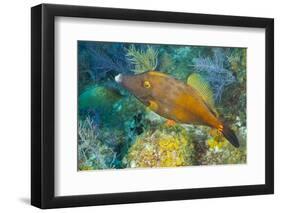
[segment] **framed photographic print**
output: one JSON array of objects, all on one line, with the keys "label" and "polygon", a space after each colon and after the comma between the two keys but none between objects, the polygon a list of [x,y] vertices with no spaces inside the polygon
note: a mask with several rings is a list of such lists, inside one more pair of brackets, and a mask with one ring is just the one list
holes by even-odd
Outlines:
[{"label": "framed photographic print", "polygon": [[31,8],[32,67],[31,65],[32,86],[31,195],[31,204],[41,208],[52,208],[144,202],[266,194],[271,194],[274,190],[274,154],[273,150],[274,134],[274,20],[269,18],[261,18],[137,10],[43,4]]}]

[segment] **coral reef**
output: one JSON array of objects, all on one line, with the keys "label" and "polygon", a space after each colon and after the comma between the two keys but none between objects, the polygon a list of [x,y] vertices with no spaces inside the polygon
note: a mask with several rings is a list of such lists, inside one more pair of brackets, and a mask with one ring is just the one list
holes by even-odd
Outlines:
[{"label": "coral reef", "polygon": [[184,128],[179,126],[172,128],[162,128],[161,130],[157,130],[153,132],[148,131],[142,134],[136,138],[136,141],[133,146],[129,149],[127,157],[123,158],[123,163],[127,165],[126,167],[166,167],[187,166],[192,165],[194,148],[192,143],[188,140],[188,136]]},{"label": "coral reef", "polygon": [[107,108],[112,106],[115,102],[119,100],[122,96],[118,90],[100,85],[95,85],[82,91],[80,96],[79,97],[79,105],[80,109],[89,108]]},{"label": "coral reef", "polygon": [[78,159],[79,165],[78,169],[81,170],[101,169],[110,168],[114,168],[114,161],[116,157],[116,153],[112,149],[99,139],[100,130],[96,127],[93,121],[88,117],[84,120],[80,120],[78,126]]},{"label": "coral reef", "polygon": [[209,148],[204,154],[200,160],[201,164],[204,165],[212,165],[233,164],[243,164],[247,162],[246,152],[246,148],[244,147],[239,148],[241,149],[237,149],[232,146],[226,141],[217,141],[213,139],[209,139],[207,143]]},{"label": "coral reef", "polygon": [[[246,48],[207,47],[197,46],[141,44],[109,42],[78,41],[78,170],[116,169],[125,168],[170,167],[201,165],[244,164],[247,160],[246,95]],[[169,122],[164,118],[153,112],[140,102],[137,98],[114,81],[114,76],[120,73],[138,74],[150,70],[158,70],[174,77],[185,83],[191,74],[196,73],[209,83],[210,91],[214,92],[215,103],[213,103],[221,120],[230,126],[235,132],[241,144],[239,149],[234,148],[220,133],[205,126],[189,125]]]}]

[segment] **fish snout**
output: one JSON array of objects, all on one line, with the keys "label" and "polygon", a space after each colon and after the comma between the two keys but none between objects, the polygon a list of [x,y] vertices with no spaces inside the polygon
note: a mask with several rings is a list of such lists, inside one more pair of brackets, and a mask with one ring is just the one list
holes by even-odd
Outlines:
[{"label": "fish snout", "polygon": [[119,74],[114,77],[116,78],[114,78],[117,83],[121,83],[122,81],[122,74]]}]

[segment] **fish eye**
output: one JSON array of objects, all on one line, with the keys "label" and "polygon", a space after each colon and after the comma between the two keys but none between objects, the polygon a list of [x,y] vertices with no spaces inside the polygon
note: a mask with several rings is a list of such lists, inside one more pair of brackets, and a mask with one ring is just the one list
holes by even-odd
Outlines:
[{"label": "fish eye", "polygon": [[143,84],[144,87],[148,89],[149,87],[150,89],[151,85],[149,81],[144,81]]}]

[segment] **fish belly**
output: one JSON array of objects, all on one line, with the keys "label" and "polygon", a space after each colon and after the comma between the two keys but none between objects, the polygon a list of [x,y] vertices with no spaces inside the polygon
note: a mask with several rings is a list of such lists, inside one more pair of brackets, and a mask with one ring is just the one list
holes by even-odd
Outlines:
[{"label": "fish belly", "polygon": [[210,111],[205,103],[202,99],[202,98],[196,95],[197,94],[187,95],[185,93],[184,97],[181,97],[181,100],[177,101],[177,103],[171,113],[175,116],[178,121],[182,123],[200,125],[204,125],[216,128],[218,128],[220,124],[220,122],[216,116]]}]

